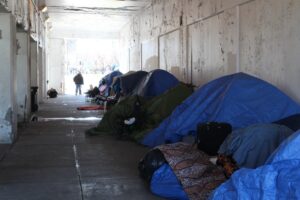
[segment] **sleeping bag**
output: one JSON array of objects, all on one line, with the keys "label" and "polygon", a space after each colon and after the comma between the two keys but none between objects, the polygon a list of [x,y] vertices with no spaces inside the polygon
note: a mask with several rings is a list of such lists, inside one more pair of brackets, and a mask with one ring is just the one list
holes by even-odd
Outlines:
[{"label": "sleeping bag", "polygon": [[181,141],[182,137],[188,135],[195,135],[197,124],[213,121],[228,123],[232,125],[233,130],[246,127],[253,124],[260,123],[269,123],[300,112],[300,106],[278,89],[272,85],[260,79],[244,73],[238,73],[219,78],[208,83],[199,89],[175,109],[171,115],[167,118],[155,129],[145,136],[142,142],[145,145],[153,147],[161,144]]}]

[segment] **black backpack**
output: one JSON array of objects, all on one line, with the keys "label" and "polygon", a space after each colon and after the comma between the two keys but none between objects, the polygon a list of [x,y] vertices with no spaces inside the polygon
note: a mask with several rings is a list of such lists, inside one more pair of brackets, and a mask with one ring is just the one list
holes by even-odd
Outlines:
[{"label": "black backpack", "polygon": [[50,89],[50,91],[49,89],[47,93],[50,98],[56,98],[58,94],[58,92],[54,89]]},{"label": "black backpack", "polygon": [[231,133],[232,129],[231,125],[227,123],[209,122],[207,123],[202,123],[198,124],[197,129],[197,136],[196,141],[198,149],[208,154],[208,155],[213,156],[217,155],[218,150],[221,145],[228,135]]},{"label": "black backpack", "polygon": [[156,170],[166,163],[167,163],[163,154],[159,149],[152,149],[141,159],[138,165],[139,172],[141,177],[144,179],[149,183],[151,182],[152,176]]}]

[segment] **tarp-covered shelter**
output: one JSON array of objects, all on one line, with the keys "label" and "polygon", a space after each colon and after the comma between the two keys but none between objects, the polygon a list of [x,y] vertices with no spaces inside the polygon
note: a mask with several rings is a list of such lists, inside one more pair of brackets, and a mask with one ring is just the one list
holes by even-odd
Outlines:
[{"label": "tarp-covered shelter", "polygon": [[126,96],[131,95],[133,91],[148,74],[148,72],[144,71],[137,71],[135,72],[130,72],[120,76],[116,77],[112,87],[113,87],[116,93],[118,91],[122,93],[122,96]]},{"label": "tarp-covered shelter", "polygon": [[123,75],[120,71],[116,70],[118,71],[114,71],[110,73],[103,77],[99,84],[99,88],[101,88],[101,85],[106,85],[106,88],[104,94],[105,96],[109,96],[111,88],[111,86],[113,82],[115,77]]},{"label": "tarp-covered shelter", "polygon": [[230,156],[236,161],[238,167],[255,168],[260,166],[264,164],[268,158],[283,141],[295,132],[284,125],[272,124],[255,124],[245,128],[239,129],[234,131],[228,136],[220,147],[218,153],[223,155]]},{"label": "tarp-covered shelter", "polygon": [[[229,199],[299,199],[300,195],[300,191],[297,186],[300,184],[300,158],[299,153],[300,131],[294,133],[283,140],[280,145],[274,144],[269,144],[268,139],[274,140],[281,131],[286,132],[283,127],[278,127],[274,124],[260,124],[262,125],[249,126],[248,129],[256,129],[257,133],[252,133],[253,137],[258,141],[251,140],[252,145],[247,141],[240,142],[235,140],[236,145],[242,143],[248,146],[245,150],[244,146],[240,149],[246,151],[242,154],[247,158],[255,156],[261,160],[261,156],[258,151],[261,151],[263,157],[268,154],[264,162],[254,167],[237,169],[226,183],[224,179],[220,179],[220,183],[225,182],[221,185],[210,185],[210,191],[204,189],[204,187],[194,190],[199,183],[201,184],[211,178],[218,178],[217,174],[211,175],[212,170],[219,173],[225,170],[222,167],[212,164],[200,150],[196,151],[190,146],[186,144],[186,149],[178,148],[183,145],[179,143],[161,145],[156,147],[162,151],[167,162],[154,171],[150,181],[150,188],[153,193],[166,198],[183,200],[190,199],[208,199],[206,198],[201,198],[202,195],[211,193],[211,199]],[[202,156],[197,156],[195,160],[191,159],[193,151],[204,155]],[[267,145],[256,147],[256,143],[261,141]],[[192,169],[186,170],[188,165],[194,165]],[[246,141],[250,137],[241,135]],[[179,162],[185,159],[190,162]],[[152,160],[158,159],[152,156]],[[163,150],[167,147],[168,151]],[[270,133],[264,133],[265,130]],[[188,181],[185,180],[194,177]],[[186,197],[188,193],[190,198]],[[275,133],[272,136],[271,132]],[[270,151],[266,154],[269,149]]]},{"label": "tarp-covered shelter", "polygon": [[191,134],[195,134],[197,124],[213,121],[224,122],[231,124],[234,129],[246,127],[252,124],[261,123],[269,123],[300,112],[300,106],[278,89],[265,81],[244,73],[237,73],[232,75],[228,75],[209,82],[199,89],[174,110],[172,114],[166,119],[155,129],[146,136],[142,142],[145,145],[153,147],[165,143],[171,143],[180,141],[182,137]]},{"label": "tarp-covered shelter", "polygon": [[[145,134],[150,131],[154,128],[158,126],[160,122],[171,114],[175,107],[185,100],[189,96],[192,94],[192,89],[188,87],[183,84],[180,84],[175,87],[167,91],[163,94],[149,100],[142,97],[136,95],[130,96],[126,98],[117,104],[110,110],[106,113],[101,121],[97,127],[87,132],[94,135],[97,134],[123,134],[124,130],[124,120],[134,117],[136,118],[138,122],[130,127],[128,127],[129,131],[130,137],[136,140],[142,139]],[[139,108],[136,107],[137,101],[140,105]]]},{"label": "tarp-covered shelter", "polygon": [[157,69],[150,72],[149,73],[140,83],[136,88],[134,93],[138,95],[143,97],[148,98],[154,97],[160,95],[179,84],[178,80],[175,76],[165,70]]},{"label": "tarp-covered shelter", "polygon": [[269,158],[265,165],[255,169],[249,169],[243,168],[234,173],[229,180],[216,189],[211,198],[216,200],[225,199],[227,200],[232,199],[273,199],[271,200],[280,199],[300,199],[300,150],[299,146],[300,142],[300,131],[298,131],[283,142],[278,148]]}]

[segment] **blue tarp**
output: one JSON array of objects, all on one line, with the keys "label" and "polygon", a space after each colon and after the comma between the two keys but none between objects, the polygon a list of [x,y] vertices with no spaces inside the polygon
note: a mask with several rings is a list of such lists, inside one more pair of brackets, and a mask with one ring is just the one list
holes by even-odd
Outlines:
[{"label": "blue tarp", "polygon": [[230,179],[215,190],[211,198],[216,200],[223,199],[229,200],[234,199],[266,199],[270,200],[285,199],[300,199],[300,147],[299,149],[300,141],[300,130],[284,141],[270,157],[264,166],[262,166],[256,169],[241,169],[234,173]]},{"label": "blue tarp", "polygon": [[258,167],[264,164],[268,158],[283,141],[295,132],[285,126],[276,124],[255,124],[248,127],[241,129],[236,130],[231,133],[225,140],[221,146],[218,152],[220,154],[224,154],[229,156],[233,155],[232,156],[237,163],[239,167],[254,168]]},{"label": "blue tarp", "polygon": [[134,93],[140,96],[148,98],[155,97],[160,95],[179,84],[179,82],[175,76],[174,76],[170,73],[164,70],[158,69],[157,69],[148,73],[148,75],[144,78],[136,89]]},{"label": "blue tarp", "polygon": [[191,134],[195,134],[197,124],[214,121],[230,123],[234,129],[242,128],[257,123],[269,123],[300,112],[300,106],[274,86],[264,81],[244,73],[239,73],[219,78],[208,83],[199,89],[174,110],[172,114],[167,118],[155,129],[143,138],[142,144],[153,147],[165,143],[172,143],[181,141],[182,137]]},{"label": "blue tarp", "polygon": [[153,193],[157,195],[168,199],[179,200],[187,200],[189,199],[187,195],[184,191],[179,180],[177,178],[171,167],[167,164],[164,164],[157,170],[154,173],[151,180],[150,188],[152,192]]}]

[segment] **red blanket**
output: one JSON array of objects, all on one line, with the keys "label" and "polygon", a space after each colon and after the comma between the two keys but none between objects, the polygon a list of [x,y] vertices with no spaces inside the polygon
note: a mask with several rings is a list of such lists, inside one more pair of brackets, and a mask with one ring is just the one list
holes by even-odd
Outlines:
[{"label": "red blanket", "polygon": [[[96,106],[86,106],[78,107],[77,110],[82,110],[80,111],[89,110],[103,110],[106,108],[104,106],[98,105]],[[106,109],[108,110],[108,106]]]}]

